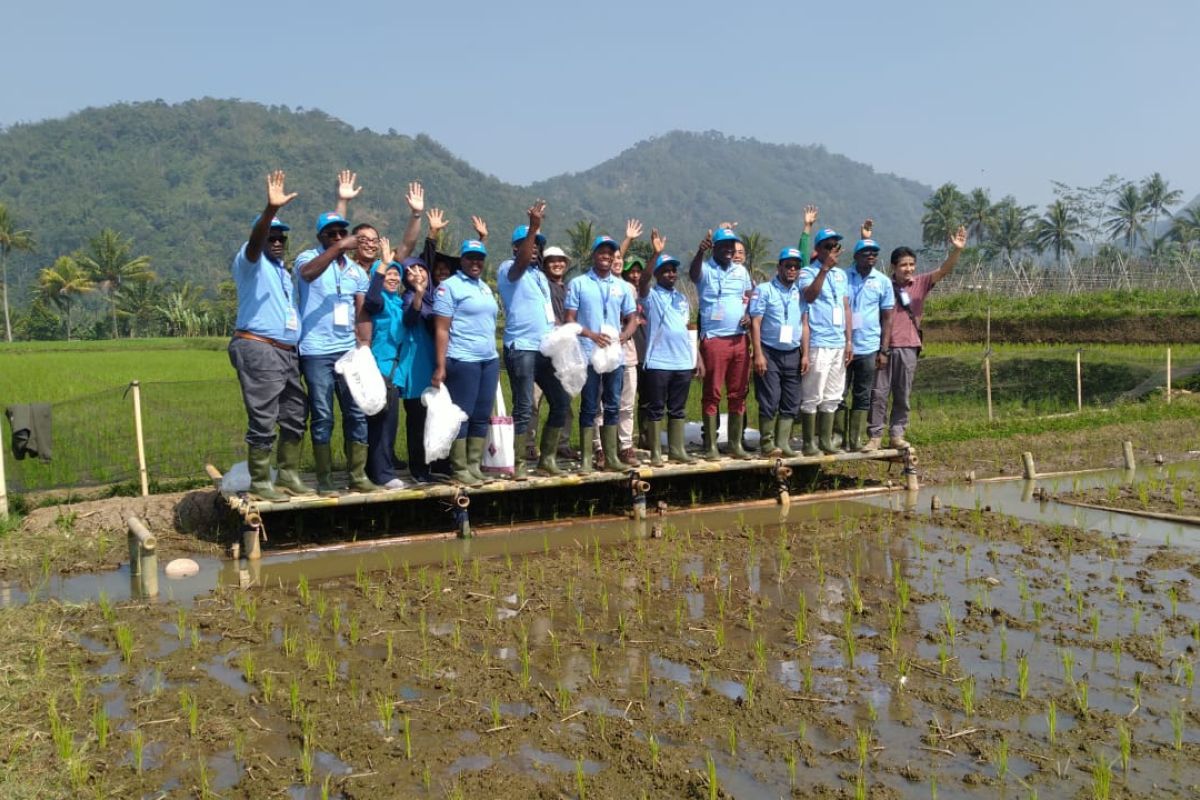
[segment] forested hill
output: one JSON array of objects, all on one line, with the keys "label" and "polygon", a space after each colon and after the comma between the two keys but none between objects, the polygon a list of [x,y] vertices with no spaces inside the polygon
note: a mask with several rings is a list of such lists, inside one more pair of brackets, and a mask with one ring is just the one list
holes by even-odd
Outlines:
[{"label": "forested hill", "polygon": [[572,222],[585,217],[618,237],[625,216],[633,215],[663,229],[677,247],[690,246],[704,228],[727,216],[767,235],[775,248],[797,236],[801,205],[814,201],[822,207],[822,221],[851,230],[862,215],[871,214],[887,241],[919,241],[919,216],[929,187],[884,174],[818,147],[772,145],[714,134],[671,133],[634,146],[613,159],[585,172],[560,176],[526,188],[506,184],[460,160],[430,138],[358,130],[323,113],[228,100],[201,99],[173,105],[151,102],[87,109],[64,119],[12,126],[0,133],[0,203],[7,204],[19,227],[32,229],[39,243],[37,256],[13,255],[14,303],[24,305],[36,268],[85,244],[100,229],[108,226],[135,240],[135,252],[148,254],[163,280],[188,280],[212,287],[227,275],[229,260],[263,201],[263,177],[271,167],[287,169],[289,189],[301,195],[283,214],[294,227],[293,252],[312,240],[312,219],[333,203],[335,170],[346,167],[357,170],[365,192],[352,207],[352,218],[383,224],[396,236],[406,213],[404,190],[408,180],[423,180],[430,204],[448,209],[455,237],[466,234],[469,214],[478,213],[490,222],[497,241],[503,241],[533,197],[542,193],[553,205],[547,233],[558,242]]}]

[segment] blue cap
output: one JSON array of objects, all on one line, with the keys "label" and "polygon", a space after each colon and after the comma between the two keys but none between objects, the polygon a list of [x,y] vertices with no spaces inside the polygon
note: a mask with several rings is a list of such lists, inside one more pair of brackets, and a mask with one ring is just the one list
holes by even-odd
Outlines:
[{"label": "blue cap", "polygon": [[349,228],[349,222],[340,215],[334,212],[324,212],[318,216],[316,224],[316,231],[319,235],[327,226],[338,224],[343,225]]},{"label": "blue cap", "polygon": [[681,264],[679,260],[665,253],[661,253],[656,259],[654,265],[654,271],[656,274],[658,270],[666,266],[671,265],[678,267]]},{"label": "blue cap", "polygon": [[817,234],[814,240],[814,246],[819,245],[824,241],[831,238],[840,241],[844,237],[831,228],[822,228]]},{"label": "blue cap", "polygon": [[614,251],[619,249],[619,243],[611,237],[606,235],[600,235],[595,238],[592,243],[591,252],[594,253],[599,247],[607,245],[612,247]]},{"label": "blue cap", "polygon": [[[284,223],[276,217],[272,217],[270,229],[280,229],[284,231],[289,231],[291,227]],[[252,228],[256,226],[260,220],[262,215],[258,214],[254,219],[252,223]]]},{"label": "blue cap", "polygon": [[713,239],[714,244],[726,241],[742,242],[743,241],[731,228],[722,228],[717,231],[714,236]]},{"label": "blue cap", "polygon": [[785,260],[794,259],[802,262],[805,260],[800,250],[796,248],[785,248],[780,251],[778,259],[781,262]]},{"label": "blue cap", "polygon": [[475,253],[486,257],[487,253],[486,249],[483,243],[477,240],[464,240],[460,248],[460,258],[468,254]]},{"label": "blue cap", "polygon": [[863,250],[874,250],[878,253],[881,249],[877,242],[872,239],[861,239],[856,242],[853,253],[856,254]]},{"label": "blue cap", "polygon": [[[514,230],[512,236],[512,243],[516,244],[527,237],[529,230],[529,226],[525,224],[517,226]],[[535,237],[537,244],[544,245],[546,241],[546,237],[539,232]]]}]

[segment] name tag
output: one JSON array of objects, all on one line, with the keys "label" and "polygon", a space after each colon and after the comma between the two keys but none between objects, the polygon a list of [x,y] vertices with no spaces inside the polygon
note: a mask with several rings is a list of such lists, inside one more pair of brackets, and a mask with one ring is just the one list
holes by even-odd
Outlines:
[{"label": "name tag", "polygon": [[908,292],[905,288],[900,291],[900,296],[901,304],[906,307],[911,306],[911,300]]},{"label": "name tag", "polygon": [[715,303],[710,314],[710,320],[719,321],[724,319],[724,311],[723,306],[719,303]]},{"label": "name tag", "polygon": [[856,330],[861,329],[863,326],[864,317],[862,313],[852,313],[852,328]]},{"label": "name tag", "polygon": [[793,343],[794,330],[794,326],[789,324],[780,326],[779,339],[778,338],[779,343],[789,345]]},{"label": "name tag", "polygon": [[832,309],[832,325],[836,327],[840,327],[844,325],[844,309],[842,305],[835,305]]},{"label": "name tag", "polygon": [[287,314],[285,325],[286,330],[291,331],[298,330],[299,326],[298,316],[294,308],[289,308]]},{"label": "name tag", "polygon": [[345,302],[339,302],[335,304],[333,311],[333,322],[334,326],[344,328],[350,326],[350,304]]},{"label": "name tag", "polygon": [[556,322],[556,319],[552,302],[547,301],[544,305],[545,318],[547,322],[552,324]]}]

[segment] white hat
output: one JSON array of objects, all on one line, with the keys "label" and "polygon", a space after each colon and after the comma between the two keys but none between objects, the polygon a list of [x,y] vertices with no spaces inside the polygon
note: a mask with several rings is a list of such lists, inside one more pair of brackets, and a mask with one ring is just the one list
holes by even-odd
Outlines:
[{"label": "white hat", "polygon": [[562,258],[568,261],[570,260],[568,256],[560,247],[555,246],[551,246],[544,249],[542,256],[543,261],[555,257]]}]

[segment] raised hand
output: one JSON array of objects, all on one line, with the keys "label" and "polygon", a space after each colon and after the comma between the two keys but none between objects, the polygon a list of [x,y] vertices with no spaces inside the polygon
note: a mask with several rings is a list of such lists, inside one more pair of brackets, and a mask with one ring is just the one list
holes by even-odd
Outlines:
[{"label": "raised hand", "polygon": [[539,230],[543,221],[547,205],[544,200],[538,199],[527,211],[530,230],[535,231]]},{"label": "raised hand", "polygon": [[[430,237],[436,239],[439,232],[448,226],[448,222],[445,217],[443,210],[439,208],[431,208],[426,214],[430,230]],[[474,221],[479,218],[473,218]]]},{"label": "raised hand", "polygon": [[657,228],[652,228],[650,239],[652,250],[656,256],[665,251],[667,241],[667,237],[661,235]]},{"label": "raised hand", "polygon": [[860,239],[868,239],[872,238],[873,226],[873,221],[871,218],[867,218],[860,227]]},{"label": "raised hand", "polygon": [[355,185],[357,181],[357,174],[349,170],[343,170],[338,173],[338,187],[337,196],[339,200],[347,201],[356,198],[361,191],[361,187]]},{"label": "raised hand", "polygon": [[805,206],[803,212],[803,219],[805,226],[810,226],[814,224],[818,217],[818,207],[810,204]]},{"label": "raised hand", "polygon": [[639,238],[643,232],[643,226],[640,220],[632,218],[627,221],[625,234],[626,238],[631,240]]},{"label": "raised hand", "polygon": [[700,243],[698,249],[702,252],[706,252],[712,249],[713,245],[713,231],[710,229]]},{"label": "raised hand", "polygon": [[407,191],[406,200],[414,216],[419,216],[424,211],[425,205],[425,198],[423,186],[419,181],[409,182],[408,193]]},{"label": "raised hand", "polygon": [[951,236],[950,241],[953,250],[960,251],[965,248],[968,239],[967,234],[967,230],[965,226],[960,226],[958,230]]},{"label": "raised hand", "polygon": [[480,241],[486,241],[488,234],[488,227],[485,221],[480,217],[476,215],[472,215],[471,220],[474,229]]},{"label": "raised hand", "polygon": [[388,237],[381,237],[379,243],[379,258],[381,263],[385,268],[391,261],[393,257],[393,250]]},{"label": "raised hand", "polygon": [[426,271],[418,266],[414,265],[406,268],[406,278],[409,285],[416,293],[423,293],[427,285],[427,276]]},{"label": "raised hand", "polygon": [[346,252],[354,250],[358,247],[359,241],[358,235],[354,234],[350,234],[338,240],[334,246],[339,252]]},{"label": "raised hand", "polygon": [[298,193],[287,193],[285,189],[285,171],[277,170],[268,174],[267,179],[267,205],[272,208],[277,209],[281,208],[297,197]]}]

